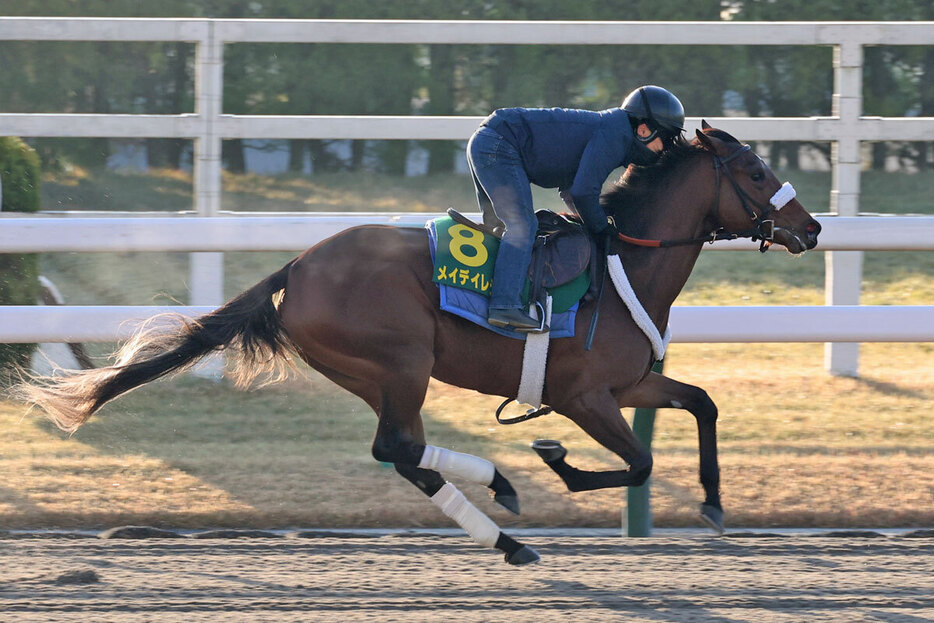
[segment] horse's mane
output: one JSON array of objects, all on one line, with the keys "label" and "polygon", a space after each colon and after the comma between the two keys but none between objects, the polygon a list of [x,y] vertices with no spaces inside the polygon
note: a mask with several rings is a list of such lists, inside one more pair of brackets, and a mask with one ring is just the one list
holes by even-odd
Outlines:
[{"label": "horse's mane", "polygon": [[[670,148],[666,149],[654,163],[646,166],[630,165],[621,177],[614,183],[612,188],[601,195],[600,204],[608,214],[613,215],[619,225],[627,224],[630,235],[639,235],[640,225],[645,220],[638,216],[645,210],[651,207],[654,194],[669,185],[674,172],[679,170],[681,164],[707,151],[695,140],[689,141],[679,135]],[[711,128],[705,133],[726,142],[739,144],[738,140],[726,132]]]}]

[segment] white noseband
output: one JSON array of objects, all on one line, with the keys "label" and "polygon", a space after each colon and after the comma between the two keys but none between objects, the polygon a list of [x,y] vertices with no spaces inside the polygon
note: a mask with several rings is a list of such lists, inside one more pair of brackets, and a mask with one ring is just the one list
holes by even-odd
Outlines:
[{"label": "white noseband", "polygon": [[776,210],[780,210],[783,207],[790,201],[796,197],[796,192],[790,182],[784,182],[778,191],[770,198],[770,204],[773,205]]}]

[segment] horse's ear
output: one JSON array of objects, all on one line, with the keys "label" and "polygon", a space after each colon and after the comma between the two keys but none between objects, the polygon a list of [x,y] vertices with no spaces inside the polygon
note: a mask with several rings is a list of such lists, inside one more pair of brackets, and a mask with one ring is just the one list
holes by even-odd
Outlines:
[{"label": "horse's ear", "polygon": [[699,130],[695,130],[698,141],[700,142],[704,149],[716,155],[725,156],[729,151],[723,141],[715,136],[705,133]]},{"label": "horse's ear", "polygon": [[701,131],[696,129],[695,132],[698,140],[706,151],[715,152],[715,148],[711,141],[709,136]]},{"label": "horse's ear", "polygon": [[711,128],[713,126],[711,126],[707,123],[705,119],[702,119],[702,125],[701,123],[702,130],[707,130]]}]

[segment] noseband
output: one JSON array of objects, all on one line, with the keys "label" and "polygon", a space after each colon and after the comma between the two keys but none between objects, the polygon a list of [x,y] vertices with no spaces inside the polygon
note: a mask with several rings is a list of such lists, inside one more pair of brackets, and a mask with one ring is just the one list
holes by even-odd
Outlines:
[{"label": "noseband", "polygon": [[[747,143],[724,158],[712,153],[716,175],[716,189],[714,203],[718,223],[720,207],[721,171],[730,182],[740,201],[742,206],[754,224],[752,228],[736,232],[730,232],[721,227],[705,236],[687,239],[665,240],[654,240],[635,238],[619,233],[618,236],[621,241],[638,246],[658,248],[663,248],[724,240],[732,240],[740,238],[750,238],[754,241],[760,241],[759,251],[765,253],[772,243],[774,235],[774,220],[764,218],[778,207],[771,202],[765,207],[753,199],[737,182],[727,165],[733,160],[752,149]],[[791,197],[781,202],[781,206],[795,196],[792,189]],[[753,208],[758,208],[758,214]],[[779,192],[785,189],[784,185]]]}]

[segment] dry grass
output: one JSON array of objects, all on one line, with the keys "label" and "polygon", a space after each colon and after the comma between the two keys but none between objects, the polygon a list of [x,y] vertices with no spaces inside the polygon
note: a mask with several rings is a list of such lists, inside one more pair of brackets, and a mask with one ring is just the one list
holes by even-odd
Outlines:
[{"label": "dry grass", "polygon": [[[187,377],[148,386],[114,403],[70,439],[11,402],[0,403],[0,527],[99,527],[131,522],[178,526],[423,526],[450,525],[414,488],[368,455],[376,419],[364,404],[315,376],[251,393]],[[721,408],[719,428],[724,501],[728,523],[735,526],[934,526],[934,428],[927,417],[934,400],[934,344],[872,344],[862,346],[861,379],[831,378],[823,372],[823,345],[785,345],[672,345],[666,370],[669,376],[704,387]],[[623,491],[570,494],[527,447],[537,437],[563,439],[572,464],[585,468],[619,468],[619,462],[558,415],[511,427],[497,426],[492,414],[499,400],[435,383],[424,410],[429,442],[493,459],[519,489],[524,513],[516,520],[495,509],[492,514],[502,525],[619,526]],[[471,210],[468,181],[409,180],[405,188],[386,192],[385,180],[335,176],[325,188],[303,179],[225,177],[225,208],[276,210],[442,209],[451,203]],[[816,252],[796,261],[781,253],[705,253],[678,304],[822,304],[824,259]],[[58,254],[43,256],[43,268],[73,304],[153,304],[186,299],[187,257],[183,254]],[[654,441],[656,464],[652,482],[655,523],[662,526],[692,525],[701,490],[697,480],[697,440],[693,418],[682,411],[660,411]],[[138,198],[140,209],[188,209],[191,181],[179,176],[108,176],[102,186],[82,177],[46,184],[46,197],[64,207],[106,207],[92,202]],[[865,255],[864,304],[934,304],[934,257],[929,253],[869,253]],[[231,296],[278,268],[290,254],[226,254],[225,291]],[[815,212],[826,180],[806,175],[793,181]],[[917,207],[930,196],[928,184],[913,178],[907,205]],[[482,486],[463,487],[485,509],[491,509]],[[894,194],[879,191],[879,202]]]},{"label": "dry grass", "polygon": [[[97,527],[125,523],[189,526],[431,526],[448,524],[414,488],[368,455],[376,420],[366,406],[315,375],[280,387],[244,393],[225,385],[185,377],[139,390],[112,405],[70,439],[11,403],[0,403],[0,462],[7,478],[0,490],[0,524],[6,527],[51,526]],[[829,378],[822,373],[820,345],[786,345],[765,348],[728,345],[674,345],[667,370],[671,376],[703,386],[719,404],[724,503],[733,526],[897,526],[934,524],[934,432],[926,415],[934,397],[934,345],[866,345],[862,354],[863,379]],[[573,464],[587,469],[619,468],[618,461],[558,415],[511,427],[497,426],[492,414],[498,399],[433,383],[424,412],[430,442],[493,459],[520,490],[524,515],[514,520],[495,510],[494,517],[506,526],[618,526],[622,491],[569,494],[527,446],[536,437],[563,439]],[[697,446],[693,418],[681,411],[661,410],[656,426],[653,501],[657,526],[695,525],[694,512],[702,493],[697,482]],[[487,509],[483,487],[465,485],[465,491]]]}]

